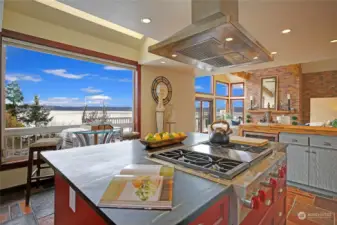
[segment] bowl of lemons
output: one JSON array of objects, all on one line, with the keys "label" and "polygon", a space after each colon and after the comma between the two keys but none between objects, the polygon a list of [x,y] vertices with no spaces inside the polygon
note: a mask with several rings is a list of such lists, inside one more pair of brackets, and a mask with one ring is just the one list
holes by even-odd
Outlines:
[{"label": "bowl of lemons", "polygon": [[166,132],[161,132],[163,133],[158,133],[152,134],[154,133],[148,133],[145,137],[145,138],[140,140],[140,142],[149,148],[153,148],[166,146],[179,143],[186,139],[187,137],[187,135],[183,132],[174,132],[170,133]]}]

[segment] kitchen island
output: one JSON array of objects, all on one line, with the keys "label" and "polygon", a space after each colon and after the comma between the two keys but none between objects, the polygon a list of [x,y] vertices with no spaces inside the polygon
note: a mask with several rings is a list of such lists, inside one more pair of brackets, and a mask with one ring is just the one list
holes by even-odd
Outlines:
[{"label": "kitchen island", "polygon": [[[55,179],[55,225],[66,224],[77,225],[95,224],[142,225],[151,224],[166,225],[183,224],[231,224],[229,213],[230,203],[229,198],[234,192],[232,185],[226,185],[215,182],[177,170],[176,170],[174,179],[173,202],[173,208],[171,211],[100,208],[96,205],[114,175],[119,174],[121,169],[130,164],[156,164],[146,158],[148,152],[144,150],[144,146],[139,141],[135,140],[109,144],[85,147],[59,151],[53,151],[42,153],[43,158],[54,168],[56,174]],[[182,146],[186,145],[189,146],[208,140],[208,135],[196,133],[190,133]],[[278,144],[279,150],[284,150],[285,145]],[[206,218],[211,218],[209,223],[202,221]]]}]

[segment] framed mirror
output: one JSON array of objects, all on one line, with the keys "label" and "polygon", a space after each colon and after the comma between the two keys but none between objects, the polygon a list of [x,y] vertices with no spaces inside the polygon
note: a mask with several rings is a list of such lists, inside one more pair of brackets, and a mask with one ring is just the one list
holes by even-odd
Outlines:
[{"label": "framed mirror", "polygon": [[277,109],[277,98],[278,88],[277,77],[269,77],[267,78],[262,78],[261,81],[261,99],[260,97],[261,108],[264,109],[268,108],[268,103],[271,109]]}]

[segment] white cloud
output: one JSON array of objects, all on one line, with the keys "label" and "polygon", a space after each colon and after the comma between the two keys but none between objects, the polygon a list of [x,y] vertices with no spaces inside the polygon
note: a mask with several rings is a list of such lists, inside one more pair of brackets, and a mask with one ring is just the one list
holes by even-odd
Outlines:
[{"label": "white cloud", "polygon": [[100,101],[107,100],[111,100],[111,97],[103,95],[95,95],[91,96],[87,96],[86,97],[85,96],[86,100],[90,101],[91,100],[95,101],[96,100]]},{"label": "white cloud", "polygon": [[86,88],[82,88],[81,91],[88,93],[99,93],[103,92],[103,91],[99,89],[95,89],[92,87],[88,87]]},{"label": "white cloud", "polygon": [[195,86],[195,90],[202,90],[205,89],[201,86]]},{"label": "white cloud", "polygon": [[45,73],[54,75],[70,79],[81,79],[86,76],[88,76],[88,74],[75,74],[67,73],[67,70],[63,69],[51,69],[49,70],[43,70],[44,73],[45,71]]},{"label": "white cloud", "polygon": [[56,106],[84,106],[84,101],[82,101],[78,98],[60,97],[53,97],[45,100],[41,99],[40,102],[41,105]]},{"label": "white cloud", "polygon": [[40,82],[42,80],[40,76],[36,75],[29,75],[17,73],[12,73],[14,74],[6,74],[5,79],[8,81],[17,81],[22,80],[20,81],[25,81]]},{"label": "white cloud", "polygon": [[109,66],[104,66],[104,70],[128,70],[126,69],[121,67]]},{"label": "white cloud", "polygon": [[118,79],[118,82],[132,82],[132,80],[127,78],[121,78],[123,79]]}]

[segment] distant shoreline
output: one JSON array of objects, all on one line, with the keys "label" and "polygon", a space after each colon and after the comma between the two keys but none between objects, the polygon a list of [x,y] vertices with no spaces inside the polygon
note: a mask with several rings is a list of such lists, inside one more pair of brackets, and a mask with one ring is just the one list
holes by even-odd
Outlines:
[{"label": "distant shoreline", "polygon": [[[57,111],[83,111],[85,107],[83,106],[79,107],[63,106],[44,106],[50,110]],[[128,111],[132,112],[132,107],[114,107],[106,106],[105,109],[107,111]],[[97,110],[98,111],[102,111],[102,106],[88,106],[86,110],[89,111]]]}]

